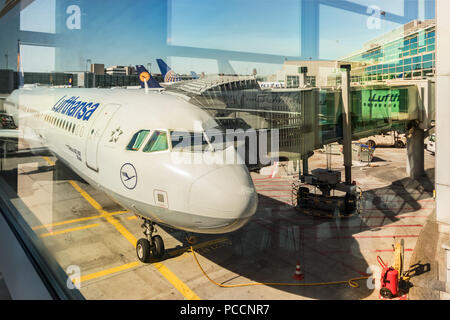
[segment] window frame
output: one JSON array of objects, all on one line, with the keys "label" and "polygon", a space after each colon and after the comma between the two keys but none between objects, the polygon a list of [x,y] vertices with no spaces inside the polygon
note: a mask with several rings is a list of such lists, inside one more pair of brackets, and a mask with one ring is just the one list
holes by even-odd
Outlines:
[{"label": "window frame", "polygon": [[[170,152],[172,151],[172,147],[171,140],[169,137],[169,134],[170,130],[166,129],[151,129],[150,132],[149,136],[146,138],[143,144],[145,146],[142,148],[140,148],[140,152],[147,154],[152,154],[159,153]],[[145,152],[144,150],[147,145],[150,141],[151,138],[156,131],[162,132],[166,133],[167,147],[168,145],[167,149],[164,150],[150,151]]]},{"label": "window frame", "polygon": [[[151,131],[150,129],[141,129],[133,133],[133,134],[131,138],[128,142],[126,146],[125,145],[125,150],[128,151],[137,152],[141,150],[143,144],[144,145],[146,143],[150,135]],[[132,141],[136,135],[144,131],[148,131],[148,135],[145,137],[140,145],[137,149],[133,149],[129,147]]]}]

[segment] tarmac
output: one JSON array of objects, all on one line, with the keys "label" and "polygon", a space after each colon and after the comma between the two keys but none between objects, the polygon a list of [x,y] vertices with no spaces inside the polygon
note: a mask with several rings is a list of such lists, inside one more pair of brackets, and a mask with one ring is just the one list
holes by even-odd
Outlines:
[{"label": "tarmac", "polygon": [[[363,195],[361,214],[346,218],[317,218],[294,209],[293,185],[298,185],[298,176],[278,176],[273,178],[255,173],[251,175],[259,195],[258,209],[253,219],[243,228],[233,233],[220,235],[198,235],[194,249],[200,265],[209,278],[220,285],[236,285],[231,288],[220,287],[205,276],[190,251],[185,232],[158,226],[158,233],[164,240],[167,251],[162,260],[144,264],[137,259],[135,249],[136,240],[143,236],[138,218],[64,168],[51,156],[41,156],[9,158],[2,164],[5,176],[9,175],[11,186],[15,184],[22,203],[15,202],[27,221],[62,267],[72,278],[86,299],[142,299],[161,300],[170,299],[205,300],[214,299],[225,300],[248,299],[252,300],[355,299],[377,300],[381,268],[377,262],[377,256],[393,264],[393,242],[404,239],[406,263],[427,262],[415,250],[419,244],[427,252],[426,244],[417,241],[427,229],[435,207],[433,196],[434,174],[434,156],[425,151],[425,177],[419,181],[412,181],[406,177],[406,149],[377,148],[374,161],[370,166],[355,163],[352,174]],[[359,281],[359,288],[353,288],[346,284],[299,286],[292,284],[323,283],[347,280],[360,277],[370,277]],[[309,160],[309,168],[326,167],[326,155],[318,152]],[[332,157],[333,169],[343,172],[342,155]],[[304,278],[300,281],[293,278],[298,263]],[[410,298],[423,298],[412,290]],[[422,291],[424,296],[434,298],[432,294]],[[431,262],[430,277],[435,268]]]}]

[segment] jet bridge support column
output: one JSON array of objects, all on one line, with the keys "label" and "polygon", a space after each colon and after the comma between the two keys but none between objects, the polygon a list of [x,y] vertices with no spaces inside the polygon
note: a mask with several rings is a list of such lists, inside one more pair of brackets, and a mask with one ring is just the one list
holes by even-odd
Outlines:
[{"label": "jet bridge support column", "polygon": [[345,71],[341,72],[342,86],[343,118],[343,150],[345,173],[345,184],[352,184],[351,166],[352,168],[352,140],[351,119],[350,96],[350,65],[346,66],[340,66],[346,69]]},{"label": "jet bridge support column", "polygon": [[411,133],[407,134],[407,164],[406,168],[407,172],[411,179],[416,179],[420,177],[425,175],[424,166],[424,130],[418,128],[414,128]]}]

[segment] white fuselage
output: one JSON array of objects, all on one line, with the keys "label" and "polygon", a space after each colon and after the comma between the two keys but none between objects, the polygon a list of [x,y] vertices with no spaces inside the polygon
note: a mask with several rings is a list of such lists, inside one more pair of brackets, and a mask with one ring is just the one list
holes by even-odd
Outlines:
[{"label": "white fuselage", "polygon": [[[197,132],[217,125],[213,119],[204,111],[179,98],[166,93],[154,92],[147,93],[143,90],[71,89],[34,88],[15,90],[5,102],[5,108],[19,126],[19,131],[48,147],[56,156],[90,184],[106,193],[117,202],[129,210],[154,222],[189,231],[201,233],[223,233],[233,231],[243,226],[256,211],[257,195],[248,171],[244,164],[220,164],[190,163],[177,160],[183,156],[196,154],[185,150],[181,152],[173,150],[170,137],[171,131]],[[159,151],[144,152],[154,133],[163,133],[167,135],[167,148]],[[141,142],[139,148],[130,148],[130,144],[139,131],[149,131]],[[226,151],[203,151],[217,155]],[[227,153],[236,151],[227,149]]]}]

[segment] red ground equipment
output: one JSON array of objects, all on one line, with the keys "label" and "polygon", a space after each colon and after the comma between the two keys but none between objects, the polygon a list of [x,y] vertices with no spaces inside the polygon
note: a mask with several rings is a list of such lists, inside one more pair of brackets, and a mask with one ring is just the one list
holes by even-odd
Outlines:
[{"label": "red ground equipment", "polygon": [[376,258],[383,269],[381,275],[381,282],[380,295],[385,298],[390,299],[396,296],[399,292],[399,277],[398,270],[387,266],[379,256]]}]

